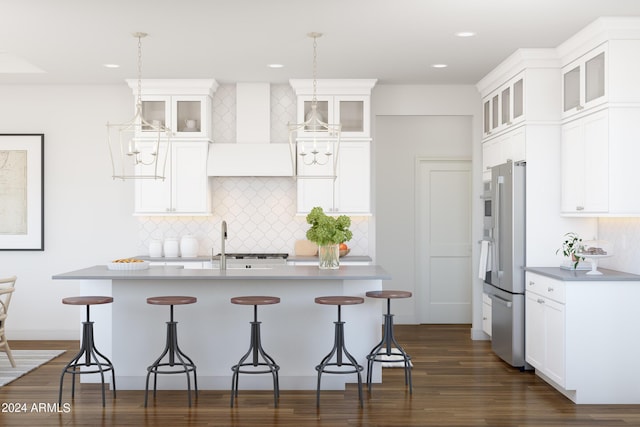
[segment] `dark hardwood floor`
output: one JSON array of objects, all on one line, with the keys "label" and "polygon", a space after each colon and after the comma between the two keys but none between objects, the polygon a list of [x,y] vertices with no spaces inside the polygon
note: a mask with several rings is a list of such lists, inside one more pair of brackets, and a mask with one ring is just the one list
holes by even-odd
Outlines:
[{"label": "dark hardwood floor", "polygon": [[9,404],[25,404],[27,413],[0,412],[0,426],[296,426],[563,426],[640,426],[640,405],[575,405],[531,372],[521,372],[506,365],[491,353],[489,342],[470,340],[469,325],[396,325],[396,337],[413,357],[414,367],[413,373],[414,391],[411,396],[404,384],[403,370],[395,368],[383,369],[383,384],[375,384],[371,395],[365,391],[365,408],[359,409],[356,385],[349,385],[346,391],[322,391],[320,409],[315,408],[315,391],[282,391],[279,408],[273,408],[272,392],[240,390],[237,407],[229,408],[229,391],[201,391],[192,408],[188,408],[184,391],[159,391],[155,403],[144,409],[144,391],[118,391],[115,401],[108,393],[106,408],[102,409],[99,386],[92,384],[81,384],[76,391],[76,399],[71,402],[68,388],[63,401],[70,403],[68,412],[32,411],[33,405],[57,403],[59,380],[62,367],[77,351],[78,343],[71,341],[11,341],[13,349],[68,349],[66,353],[18,380],[0,388],[0,402],[4,411]]}]

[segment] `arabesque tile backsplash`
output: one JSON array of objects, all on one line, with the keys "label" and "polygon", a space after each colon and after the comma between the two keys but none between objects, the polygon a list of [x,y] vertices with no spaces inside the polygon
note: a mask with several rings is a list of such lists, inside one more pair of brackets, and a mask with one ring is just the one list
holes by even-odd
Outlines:
[{"label": "arabesque tile backsplash", "polygon": [[605,240],[613,244],[613,252],[611,257],[600,259],[598,265],[601,267],[622,271],[635,274],[640,274],[640,218],[599,218],[598,223],[598,239]]},{"label": "arabesque tile backsplash", "polygon": [[[221,221],[226,220],[228,227],[228,238],[225,245],[227,252],[280,252],[294,254],[295,240],[304,239],[309,226],[304,215],[296,216],[296,184],[293,179],[285,177],[237,177],[219,178],[212,178],[212,195],[213,215],[209,217],[140,217],[139,248],[140,254],[148,254],[148,247],[150,239],[163,239],[169,237],[181,237],[188,234],[195,236],[199,243],[199,255],[210,255],[212,249],[217,254],[220,250],[220,233]],[[367,255],[369,243],[368,239],[369,217],[351,217],[353,237],[348,243],[352,255]]]}]

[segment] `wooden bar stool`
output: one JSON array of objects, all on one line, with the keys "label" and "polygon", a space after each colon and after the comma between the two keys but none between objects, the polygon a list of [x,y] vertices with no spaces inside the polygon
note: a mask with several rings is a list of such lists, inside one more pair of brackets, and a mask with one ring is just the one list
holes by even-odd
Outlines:
[{"label": "wooden bar stool", "polygon": [[[167,326],[167,331],[166,344],[164,350],[154,363],[147,368],[147,372],[145,391],[145,402],[144,406],[147,407],[148,398],[149,378],[152,372],[154,376],[153,397],[156,398],[157,374],[174,374],[185,373],[187,378],[188,396],[189,408],[192,404],[191,395],[191,385],[190,372],[193,373],[195,396],[197,397],[198,392],[197,383],[196,366],[193,362],[178,346],[177,333],[177,322],[174,321],[174,305],[194,304],[198,298],[187,296],[157,296],[147,298],[147,303],[154,305],[170,305],[170,321],[166,322]],[[168,361],[162,362],[164,356],[168,356]]]},{"label": "wooden bar stool", "polygon": [[[269,373],[273,376],[274,396],[274,406],[278,407],[279,391],[279,378],[278,374],[280,367],[275,363],[274,359],[265,352],[261,344],[260,327],[261,322],[257,321],[257,305],[265,305],[278,304],[281,298],[268,296],[242,296],[231,298],[231,303],[241,305],[253,305],[254,319],[251,323],[251,334],[249,350],[242,356],[238,363],[231,368],[233,372],[232,379],[232,385],[230,406],[234,407],[234,398],[237,398],[238,392],[238,381],[240,373],[254,374]],[[251,361],[247,362],[248,357],[251,356]],[[255,369],[260,367],[267,367],[263,369]],[[260,361],[259,355],[263,359]]]},{"label": "wooden bar stool", "polygon": [[[66,373],[72,374],[72,388],[71,397],[74,398],[75,392],[75,375],[100,373],[102,386],[102,406],[105,407],[105,393],[104,389],[105,381],[104,376],[105,372],[112,371],[113,397],[116,397],[115,371],[112,362],[105,356],[96,349],[94,341],[93,324],[90,320],[90,306],[94,305],[112,303],[114,298],[106,296],[76,296],[61,299],[63,304],[72,305],[86,305],[86,320],[83,324],[83,331],[80,350],[68,364],[63,369],[60,380],[59,395],[59,408],[62,404],[62,395],[64,378]],[[86,368],[97,367],[89,370],[82,368]]]},{"label": "wooden bar stool", "polygon": [[[357,363],[356,359],[346,350],[344,339],[344,323],[341,319],[341,305],[354,305],[363,303],[364,299],[360,297],[348,296],[327,296],[315,298],[315,303],[326,305],[338,305],[338,321],[334,322],[335,326],[334,345],[328,355],[323,358],[320,364],[315,367],[318,373],[317,390],[317,406],[319,406],[320,396],[321,377],[322,373],[341,374],[346,374],[357,373],[359,398],[361,407],[363,407],[362,386],[361,374],[363,367]],[[330,362],[335,355],[335,362]],[[345,356],[348,362],[342,361]],[[348,369],[342,369],[345,365]]]},{"label": "wooden bar stool", "polygon": [[412,293],[408,291],[390,290],[383,290],[381,291],[372,291],[366,292],[366,297],[387,299],[387,312],[384,316],[384,326],[382,340],[372,349],[367,357],[368,362],[367,377],[367,383],[369,392],[371,392],[372,369],[374,362],[389,362],[389,356],[400,356],[404,362],[405,378],[405,385],[409,385],[409,390],[412,394],[411,368],[412,370],[411,358],[397,342],[394,337],[393,320],[393,316],[390,310],[390,299],[407,298],[412,297]]}]

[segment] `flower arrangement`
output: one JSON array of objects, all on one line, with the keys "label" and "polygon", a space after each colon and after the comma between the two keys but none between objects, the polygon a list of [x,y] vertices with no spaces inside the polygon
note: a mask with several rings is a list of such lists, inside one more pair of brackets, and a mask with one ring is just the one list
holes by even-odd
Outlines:
[{"label": "flower arrangement", "polygon": [[321,207],[314,207],[306,217],[306,222],[312,226],[306,233],[307,239],[321,246],[326,245],[330,245],[344,243],[352,238],[352,233],[349,229],[351,221],[348,216],[342,215],[335,217],[326,215]]},{"label": "flower arrangement", "polygon": [[353,234],[349,229],[351,222],[350,218],[344,215],[334,217],[326,215],[321,207],[314,207],[306,217],[307,222],[312,226],[306,233],[307,239],[318,244],[319,268],[324,269],[335,269],[339,268],[339,245],[351,239]]},{"label": "flower arrangement", "polygon": [[571,258],[574,263],[574,269],[576,269],[580,261],[585,259],[584,258],[576,255],[576,253],[582,252],[583,245],[582,243],[582,239],[577,233],[573,232],[569,232],[564,235],[565,240],[563,241],[562,245],[556,252],[556,254],[560,252],[566,257]]}]

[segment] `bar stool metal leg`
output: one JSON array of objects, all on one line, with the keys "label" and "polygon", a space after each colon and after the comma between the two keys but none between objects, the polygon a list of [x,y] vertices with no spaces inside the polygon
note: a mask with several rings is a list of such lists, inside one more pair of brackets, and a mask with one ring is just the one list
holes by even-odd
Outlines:
[{"label": "bar stool metal leg", "polygon": [[[265,352],[261,344],[260,325],[262,323],[257,321],[257,305],[254,305],[254,319],[251,323],[251,329],[250,346],[248,351],[242,356],[238,363],[231,368],[233,372],[232,379],[232,388],[231,393],[230,406],[234,407],[234,400],[238,395],[238,388],[239,374],[242,373],[252,374],[271,373],[273,378],[274,390],[274,407],[278,407],[279,391],[279,371],[280,367],[275,363],[274,359]],[[254,367],[265,366],[268,368],[262,370],[250,369],[241,369],[244,367]],[[246,361],[251,355],[251,362]],[[263,359],[261,363],[259,356]]]},{"label": "bar stool metal leg", "polygon": [[[174,321],[173,304],[170,307],[170,321],[166,322],[167,326],[167,331],[165,348],[159,357],[147,369],[145,392],[145,401],[144,406],[147,407],[148,403],[148,393],[150,376],[153,372],[153,397],[156,398],[157,384],[157,374],[176,374],[185,373],[187,378],[188,396],[188,403],[190,408],[192,405],[190,372],[193,372],[194,387],[194,391],[196,398],[198,394],[196,364],[179,348],[177,337],[177,322]],[[162,362],[163,358],[168,355],[168,362]],[[163,370],[164,366],[172,368],[176,367],[179,369],[169,369]]]},{"label": "bar stool metal leg", "polygon": [[[338,304],[338,321],[335,323],[334,344],[332,350],[322,360],[320,364],[315,367],[318,373],[317,388],[317,396],[316,401],[318,408],[320,403],[321,377],[322,373],[343,374],[356,373],[358,380],[358,388],[360,407],[363,408],[362,383],[361,373],[364,369],[350,353],[346,349],[344,338],[344,326],[345,322],[341,321],[341,306]],[[339,368],[351,366],[353,370],[335,369],[328,368],[326,367],[335,367]],[[335,355],[336,361],[330,362]],[[348,362],[343,361],[343,357],[347,358]]]},{"label": "bar stool metal leg", "polygon": [[[366,357],[368,361],[367,365],[367,381],[368,391],[371,392],[372,374],[372,370],[374,362],[382,362],[387,361],[380,356],[401,356],[404,364],[405,384],[409,386],[410,395],[412,392],[412,382],[411,373],[412,369],[411,362],[411,356],[408,355],[400,344],[396,340],[394,335],[393,320],[393,316],[390,310],[390,299],[387,297],[387,312],[384,316],[384,324],[382,340],[374,347]],[[395,352],[393,346],[397,351]]]},{"label": "bar stool metal leg", "polygon": [[[75,396],[75,380],[76,375],[95,373],[100,373],[101,378],[102,406],[105,407],[105,394],[104,387],[105,381],[104,376],[105,372],[112,371],[113,397],[115,398],[116,394],[115,371],[112,362],[104,355],[97,350],[95,346],[93,331],[93,324],[95,323],[90,321],[90,305],[86,304],[86,320],[83,324],[83,330],[81,346],[79,352],[75,355],[71,361],[66,364],[61,374],[59,390],[59,406],[62,406],[62,397],[64,377],[68,373],[72,374],[72,389],[71,394],[72,400]],[[98,367],[97,369],[89,370],[81,370],[82,367],[88,368],[92,366]]]}]

